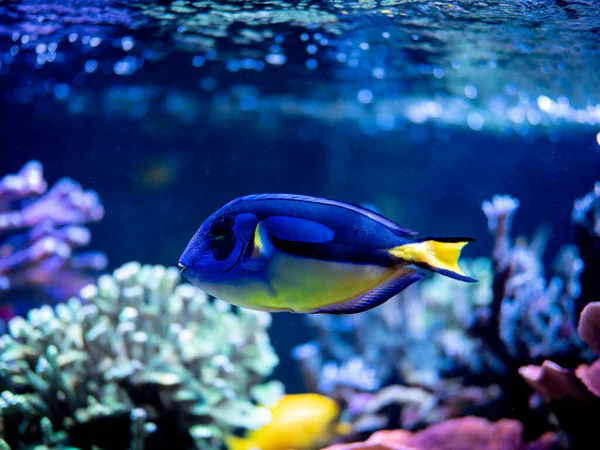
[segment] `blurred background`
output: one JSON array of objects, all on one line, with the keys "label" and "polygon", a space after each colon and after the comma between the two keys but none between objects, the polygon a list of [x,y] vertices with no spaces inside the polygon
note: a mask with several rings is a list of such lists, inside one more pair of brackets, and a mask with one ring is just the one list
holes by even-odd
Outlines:
[{"label": "blurred background", "polygon": [[[481,203],[500,193],[519,198],[520,207],[512,234],[530,236],[540,224],[551,224],[551,234],[542,261],[549,267],[562,245],[576,240],[571,215],[575,199],[589,193],[600,173],[600,37],[600,12],[585,2],[507,2],[347,1],[127,1],[88,0],[64,2],[21,1],[0,3],[0,175],[17,173],[30,159],[40,162],[49,185],[66,176],[97,192],[104,208],[104,218],[87,225],[92,235],[89,247],[106,253],[108,272],[131,260],[174,267],[193,233],[212,212],[239,195],[264,192],[287,192],[326,197],[374,207],[397,223],[426,235],[473,236],[477,240],[463,251],[467,258],[491,255],[494,243]],[[280,360],[271,377],[283,381],[289,393],[304,391],[306,387],[291,350],[315,337],[304,316],[274,313],[270,340]]]},{"label": "blurred background", "polygon": [[[49,182],[66,175],[97,191],[105,207],[105,219],[91,225],[94,247],[106,251],[111,269],[129,260],[174,265],[194,232],[209,214],[236,196],[260,192],[293,192],[373,205],[394,220],[424,234],[475,236],[478,240],[465,251],[467,255],[488,255],[492,242],[480,204],[495,193],[515,195],[522,204],[517,232],[528,234],[542,222],[552,222],[553,234],[547,254],[554,255],[558,244],[572,239],[570,212],[574,198],[584,194],[600,174],[597,92],[597,36],[582,28],[596,17],[591,10],[546,5],[537,10],[526,2],[480,6],[469,3],[437,4],[422,2],[269,2],[190,3],[100,2],[68,4],[25,2],[0,5],[0,137],[2,173],[14,173],[31,158],[42,162]],[[279,376],[296,377],[287,357],[291,345],[305,338],[300,318],[285,313],[275,317],[273,343],[283,357]],[[497,20],[494,34],[482,29],[481,24]],[[563,33],[560,45],[551,38],[558,29]],[[530,26],[517,27],[515,19]]]}]

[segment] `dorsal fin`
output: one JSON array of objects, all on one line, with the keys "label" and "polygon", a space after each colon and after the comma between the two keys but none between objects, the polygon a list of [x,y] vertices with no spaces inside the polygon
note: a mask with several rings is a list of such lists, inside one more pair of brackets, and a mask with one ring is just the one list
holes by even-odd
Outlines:
[{"label": "dorsal fin", "polygon": [[295,194],[277,193],[265,193],[263,194],[254,194],[238,198],[231,203],[246,200],[256,201],[267,200],[284,200],[304,202],[333,206],[346,209],[364,215],[388,228],[396,234],[400,236],[414,236],[419,234],[397,224],[383,216],[373,211],[354,204],[328,199]]}]

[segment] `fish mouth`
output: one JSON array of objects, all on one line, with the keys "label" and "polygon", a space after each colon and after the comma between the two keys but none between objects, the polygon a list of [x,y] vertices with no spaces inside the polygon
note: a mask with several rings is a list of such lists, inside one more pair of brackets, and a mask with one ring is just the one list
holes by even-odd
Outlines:
[{"label": "fish mouth", "polygon": [[185,275],[185,273],[188,268],[188,267],[183,264],[184,263],[179,262],[178,265],[181,271],[182,276],[184,273]]}]

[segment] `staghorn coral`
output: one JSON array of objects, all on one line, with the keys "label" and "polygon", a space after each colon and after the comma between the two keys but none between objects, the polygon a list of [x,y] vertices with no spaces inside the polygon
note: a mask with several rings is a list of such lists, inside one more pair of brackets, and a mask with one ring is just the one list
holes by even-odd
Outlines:
[{"label": "staghorn coral", "polygon": [[540,227],[529,242],[521,237],[513,241],[511,234],[512,220],[519,206],[519,201],[508,196],[496,196],[491,200],[483,203],[482,208],[488,219],[488,226],[495,239],[493,262],[492,302],[473,311],[472,322],[467,331],[468,336],[476,342],[480,353],[487,355],[486,361],[494,363],[482,366],[478,372],[463,371],[464,384],[496,384],[502,388],[502,397],[483,415],[492,419],[507,417],[519,419],[524,423],[527,437],[536,436],[550,428],[547,408],[537,402],[527,402],[531,390],[518,375],[519,367],[551,357],[570,365],[589,357],[589,351],[576,333],[577,321],[577,306],[581,290],[579,278],[583,265],[576,247],[571,245],[562,247],[553,265],[554,275],[547,281],[542,259],[550,233],[548,225]]},{"label": "staghorn coral", "polygon": [[[138,420],[137,429],[155,430],[147,439],[146,448],[218,448],[225,434],[240,428],[255,428],[269,421],[270,416],[266,408],[256,406],[253,401],[266,404],[282,390],[278,383],[259,384],[278,363],[266,330],[270,324],[270,315],[246,310],[232,311],[229,305],[218,300],[213,301],[189,284],[181,284],[178,269],[129,263],[99,278],[97,285],[89,285],[82,290],[80,299],[74,298],[53,308],[46,306],[29,311],[27,319],[16,317],[9,322],[9,334],[0,337],[0,383],[5,390],[0,397],[0,411],[5,421],[4,438],[10,444],[40,440],[45,434],[40,432],[40,424],[48,421],[74,445],[107,445],[101,438],[110,438],[109,448],[128,448],[130,438],[129,415]],[[99,427],[98,423],[112,424],[114,434],[96,433],[94,443],[92,430]],[[124,431],[119,442],[119,430]]]},{"label": "staghorn coral", "polygon": [[559,437],[551,433],[547,433],[534,442],[524,443],[522,439],[523,426],[516,420],[503,420],[493,423],[477,417],[466,417],[459,419],[453,419],[437,424],[417,433],[412,433],[404,430],[382,431],[375,433],[365,442],[346,444],[337,444],[326,448],[325,450],[469,450],[556,450],[566,448]]},{"label": "staghorn coral", "polygon": [[507,196],[497,196],[490,202],[484,202],[483,209],[488,219],[488,227],[495,237],[493,299],[485,318],[473,327],[473,333],[488,341],[488,335],[496,335],[500,339],[490,343],[491,350],[497,354],[507,368],[512,368],[516,363],[552,356],[578,357],[584,346],[575,331],[577,324],[576,303],[580,291],[579,278],[583,265],[576,248],[572,246],[563,247],[554,264],[556,274],[546,282],[542,258],[551,231],[546,227],[540,227],[529,242],[520,237],[513,245],[511,237],[511,226],[513,217],[519,206],[518,200]]},{"label": "staghorn coral", "polygon": [[[295,348],[294,355],[299,361],[309,388],[331,393],[344,404],[358,434],[384,428],[414,429],[449,418],[472,414],[495,420],[507,417],[523,421],[526,439],[534,438],[553,428],[551,411],[539,400],[528,401],[532,390],[519,374],[519,368],[529,364],[538,364],[548,357],[571,368],[593,356],[576,331],[579,310],[588,300],[590,277],[585,278],[584,260],[593,262],[598,252],[589,252],[579,243],[562,247],[553,263],[553,275],[548,279],[542,260],[550,232],[549,226],[541,226],[530,241],[520,237],[513,241],[511,233],[513,218],[519,206],[519,201],[508,196],[497,196],[481,205],[495,242],[491,263],[484,259],[468,261],[469,270],[482,280],[478,285],[464,285],[435,275],[382,306],[356,318],[309,318],[318,331],[318,341]],[[574,222],[578,231],[596,242],[598,207],[597,190],[575,203]],[[572,384],[575,374],[554,378],[555,383],[571,383],[570,392],[581,396],[583,389]],[[596,365],[579,367],[579,372],[589,385],[593,383]],[[391,385],[394,395],[386,392]]]},{"label": "staghorn coral", "polygon": [[77,294],[82,287],[95,281],[96,274],[105,269],[107,263],[105,255],[99,252],[74,252],[77,248],[87,245],[92,236],[84,224],[102,219],[104,211],[97,194],[91,190],[83,190],[79,184],[67,178],[62,178],[48,190],[48,184],[43,176],[43,167],[37,160],[25,164],[17,174],[7,175],[0,180],[0,298],[5,304],[16,298],[21,302],[25,299],[63,299]]}]

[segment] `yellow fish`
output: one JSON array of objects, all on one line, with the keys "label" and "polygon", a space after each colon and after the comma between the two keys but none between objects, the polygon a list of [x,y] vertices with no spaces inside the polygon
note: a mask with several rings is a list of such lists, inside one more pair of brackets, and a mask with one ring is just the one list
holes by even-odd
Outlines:
[{"label": "yellow fish", "polygon": [[271,422],[261,428],[252,431],[244,438],[229,435],[226,439],[226,444],[229,450],[318,450],[329,444],[333,438],[350,433],[350,425],[338,422],[340,410],[336,402],[330,398],[317,394],[290,394],[283,397],[270,409],[273,418]]}]

